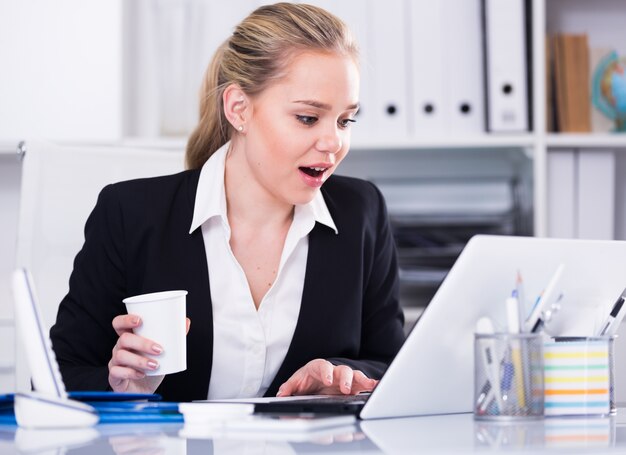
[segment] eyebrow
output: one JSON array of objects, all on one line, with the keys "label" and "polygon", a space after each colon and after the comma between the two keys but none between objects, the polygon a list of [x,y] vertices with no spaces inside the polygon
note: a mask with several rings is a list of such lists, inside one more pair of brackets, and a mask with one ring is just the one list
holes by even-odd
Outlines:
[{"label": "eyebrow", "polygon": [[[295,100],[294,103],[304,104],[317,108],[324,110],[331,110],[331,105],[317,101],[313,100]],[[359,109],[359,103],[356,103],[351,105],[347,106],[347,110]]]}]

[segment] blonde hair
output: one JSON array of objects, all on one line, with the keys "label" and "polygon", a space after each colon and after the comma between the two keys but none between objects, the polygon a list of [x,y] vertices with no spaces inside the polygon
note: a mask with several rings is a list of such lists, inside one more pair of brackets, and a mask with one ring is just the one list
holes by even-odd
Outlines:
[{"label": "blonde hair", "polygon": [[234,129],[225,117],[222,98],[225,88],[236,83],[249,97],[259,94],[274,81],[284,76],[284,71],[290,60],[296,53],[306,51],[335,52],[358,60],[358,50],[355,40],[345,23],[325,10],[311,5],[287,3],[278,3],[260,7],[254,11],[237,26],[232,34],[217,50],[205,74],[201,88],[199,122],[189,139],[186,152],[186,166],[190,169],[200,168],[212,154],[230,139]]}]

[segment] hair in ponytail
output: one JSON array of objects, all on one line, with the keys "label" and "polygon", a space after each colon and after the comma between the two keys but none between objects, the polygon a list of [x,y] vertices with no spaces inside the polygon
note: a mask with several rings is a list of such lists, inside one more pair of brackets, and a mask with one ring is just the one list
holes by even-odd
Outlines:
[{"label": "hair in ponytail", "polygon": [[358,59],[358,48],[349,29],[340,19],[321,8],[306,4],[278,3],[260,7],[254,11],[237,26],[232,34],[217,50],[205,74],[201,88],[199,122],[189,139],[186,152],[186,166],[191,169],[200,168],[212,154],[231,138],[234,129],[225,117],[222,98],[225,88],[235,83],[250,97],[258,95],[273,82],[284,76],[284,72],[292,57],[303,51],[335,52]]}]

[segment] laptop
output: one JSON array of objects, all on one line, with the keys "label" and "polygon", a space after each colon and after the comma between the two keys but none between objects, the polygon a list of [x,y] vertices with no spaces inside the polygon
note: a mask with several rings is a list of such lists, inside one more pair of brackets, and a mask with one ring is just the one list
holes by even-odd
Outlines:
[{"label": "laptop", "polygon": [[523,311],[528,315],[536,298],[550,282],[556,270],[561,270],[558,284],[561,308],[544,329],[551,336],[580,336],[595,335],[626,285],[624,266],[626,259],[626,241],[614,241],[478,235],[470,239],[374,391],[369,396],[305,397],[287,397],[227,400],[255,403],[255,412],[276,412],[354,413],[362,420],[395,417],[473,412],[473,342],[476,323],[484,315],[492,319],[497,331],[506,331],[506,298],[510,296],[520,276],[524,287]]}]

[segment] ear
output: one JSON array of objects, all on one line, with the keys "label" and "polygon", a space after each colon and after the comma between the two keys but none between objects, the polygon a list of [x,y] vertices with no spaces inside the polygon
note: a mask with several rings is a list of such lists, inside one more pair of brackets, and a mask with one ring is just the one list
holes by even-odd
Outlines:
[{"label": "ear", "polygon": [[235,84],[231,84],[224,90],[223,97],[223,103],[225,115],[228,120],[236,131],[243,132],[250,104],[248,97],[239,86]]}]

